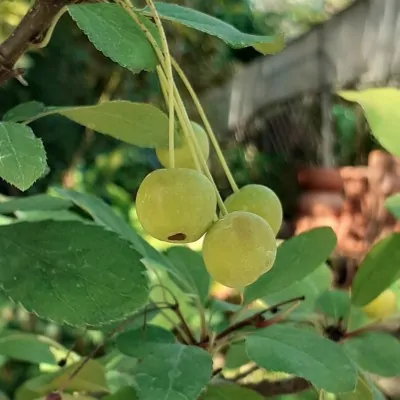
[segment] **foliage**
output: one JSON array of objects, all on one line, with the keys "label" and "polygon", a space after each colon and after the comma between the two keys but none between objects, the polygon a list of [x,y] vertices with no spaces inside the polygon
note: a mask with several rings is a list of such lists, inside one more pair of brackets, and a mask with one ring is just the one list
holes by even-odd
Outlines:
[{"label": "foliage", "polygon": [[[23,334],[4,329],[0,335],[0,355],[5,359],[22,361],[32,366],[29,376],[24,375],[13,397],[19,400],[43,398],[75,398],[197,400],[270,396],[275,382],[294,382],[309,390],[295,398],[306,398],[315,392],[343,398],[379,397],[380,393],[371,379],[363,377],[368,373],[391,377],[400,375],[400,344],[397,338],[381,331],[377,322],[370,320],[361,307],[398,282],[400,263],[397,259],[399,234],[392,234],[375,245],[365,257],[349,291],[332,291],[332,275],[325,262],[337,245],[332,228],[322,227],[295,236],[277,246],[272,235],[270,260],[275,260],[270,271],[260,273],[255,283],[239,286],[237,304],[215,299],[211,294],[205,256],[185,246],[172,247],[163,252],[157,250],[119,213],[97,196],[53,186],[49,192],[18,199],[5,197],[0,205],[0,291],[7,307],[11,301],[24,309],[25,315],[42,323],[74,330],[75,336],[82,337],[82,330],[91,340],[90,350],[72,352],[58,340],[52,340],[36,333]],[[67,9],[97,49],[131,73],[156,69],[169,113],[137,99],[102,101],[96,104],[61,106],[29,101],[8,110],[0,124],[0,176],[22,190],[28,190],[47,168],[44,146],[34,133],[37,120],[69,121],[99,134],[145,149],[168,146],[172,165],[174,161],[174,146],[187,137],[193,147],[192,154],[198,171],[190,171],[190,175],[214,182],[206,161],[196,149],[195,135],[178,87],[173,83],[172,66],[185,84],[185,76],[178,64],[171,64],[162,26],[152,22],[148,15],[195,29],[219,38],[234,48],[251,47],[262,53],[278,51],[282,46],[282,38],[242,32],[208,15],[176,5],[148,2],[149,9],[133,9],[127,2],[76,4]],[[399,116],[393,112],[393,102],[399,103],[397,90],[377,91],[378,100],[364,93],[341,95],[362,104],[374,135],[391,151],[397,152],[397,132],[388,128],[399,125]],[[193,92],[192,97],[232,189],[240,191]],[[254,251],[258,260],[247,265],[251,257],[241,257],[242,265],[234,265],[243,284],[256,263],[265,266],[265,251]],[[241,253],[243,242],[251,249],[254,232],[236,226],[235,248],[226,250]],[[262,373],[264,390],[245,382],[244,370]],[[174,193],[181,193],[174,223],[184,214],[187,219],[191,210],[184,209],[185,181]],[[224,206],[219,198],[220,219],[215,215],[214,227],[226,218]],[[143,52],[129,54],[131,35]],[[263,218],[248,213],[265,230],[271,229]],[[158,189],[153,187],[154,210],[161,203]],[[227,369],[240,366],[237,376],[229,379]],[[217,361],[226,356],[229,362],[218,368]],[[183,132],[174,127],[175,111]],[[351,319],[358,314],[362,317],[357,327]],[[396,216],[395,199],[388,205]],[[163,230],[169,221],[160,214]],[[212,229],[210,224],[201,231],[207,235]],[[115,170],[123,164],[117,156]],[[116,40],[122,47],[112,45]]]}]

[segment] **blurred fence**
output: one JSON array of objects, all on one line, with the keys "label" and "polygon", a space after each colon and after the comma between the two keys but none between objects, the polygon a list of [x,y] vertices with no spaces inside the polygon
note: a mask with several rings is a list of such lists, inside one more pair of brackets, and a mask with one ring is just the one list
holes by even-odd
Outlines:
[{"label": "blurred fence", "polygon": [[225,85],[205,93],[202,99],[213,126],[221,138],[227,137],[228,133],[234,132],[237,141],[241,141],[246,137],[264,132],[264,146],[275,147],[275,151],[284,151],[287,146],[295,147],[302,141],[307,141],[307,147],[319,146],[321,159],[323,165],[332,165],[333,161],[332,148],[333,142],[331,122],[332,108],[332,95],[336,89],[347,87],[366,87],[390,84],[396,84],[400,72],[400,0],[358,0],[349,7],[328,21],[313,28],[307,33],[288,44],[282,52],[276,55],[264,57],[243,68]]}]

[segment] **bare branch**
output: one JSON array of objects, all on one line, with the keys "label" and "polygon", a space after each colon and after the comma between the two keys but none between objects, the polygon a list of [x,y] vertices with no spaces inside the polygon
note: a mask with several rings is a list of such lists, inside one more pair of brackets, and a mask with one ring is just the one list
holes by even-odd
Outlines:
[{"label": "bare branch", "polygon": [[0,46],[0,86],[9,79],[17,77],[22,74],[21,70],[14,69],[14,65],[24,53],[28,50],[30,46],[40,41],[43,36],[46,32],[55,17],[65,6],[78,2],[78,0],[36,0],[30,9],[19,24],[5,41]]}]

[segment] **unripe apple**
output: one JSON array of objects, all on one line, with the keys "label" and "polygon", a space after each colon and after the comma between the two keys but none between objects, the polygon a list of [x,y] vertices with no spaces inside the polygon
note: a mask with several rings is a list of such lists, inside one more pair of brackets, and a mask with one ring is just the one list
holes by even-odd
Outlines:
[{"label": "unripe apple", "polygon": [[397,301],[396,294],[390,289],[386,289],[381,293],[373,300],[365,306],[363,307],[363,311],[371,318],[379,319],[388,317],[396,312],[397,306]]},{"label": "unripe apple", "polygon": [[241,289],[256,281],[260,276],[271,269],[275,260],[277,247],[274,233],[266,221],[258,215],[252,213],[241,211],[237,211],[227,215],[215,223],[207,233],[204,239],[203,246],[203,258],[207,269],[212,278],[219,283],[225,286],[237,289]]},{"label": "unripe apple", "polygon": [[[186,140],[186,139],[182,134],[182,141],[179,147],[175,147],[175,168],[185,168],[196,169],[196,167],[189,145]],[[191,122],[196,139],[203,155],[205,160],[207,160],[209,156],[210,149],[209,140],[207,134],[203,128],[199,125],[197,123]],[[164,167],[169,168],[169,152],[168,148],[156,148],[156,153],[157,157],[160,162]]]},{"label": "unripe apple", "polygon": [[258,215],[264,219],[271,227],[275,235],[277,234],[282,224],[283,216],[283,212],[281,203],[277,195],[269,188],[265,186],[256,184],[250,184],[243,187],[238,191],[229,196],[224,202],[228,212],[239,211],[247,211]]},{"label": "unripe apple", "polygon": [[152,172],[145,177],[138,190],[136,201],[136,209],[138,218],[145,231],[156,239],[173,243],[190,243],[199,240],[212,224],[216,209],[216,193],[211,181],[201,173],[191,169],[176,168],[174,169],[160,169]]}]

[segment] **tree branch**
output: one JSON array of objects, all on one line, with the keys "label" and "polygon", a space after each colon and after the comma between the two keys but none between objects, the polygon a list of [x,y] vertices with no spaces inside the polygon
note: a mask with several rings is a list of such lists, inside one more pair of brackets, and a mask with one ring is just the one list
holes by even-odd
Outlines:
[{"label": "tree branch", "polygon": [[310,388],[311,384],[306,380],[298,377],[291,378],[277,381],[264,380],[258,383],[250,384],[246,384],[242,385],[242,386],[255,391],[264,397],[271,397],[275,396],[293,394],[302,392]]},{"label": "tree branch", "polygon": [[8,80],[21,75],[23,71],[19,69],[14,69],[14,65],[19,59],[29,48],[33,44],[37,43],[47,31],[56,15],[60,12],[62,8],[70,4],[79,2],[79,0],[35,0],[34,4],[23,18],[19,24],[10,35],[0,46],[0,86]]}]

